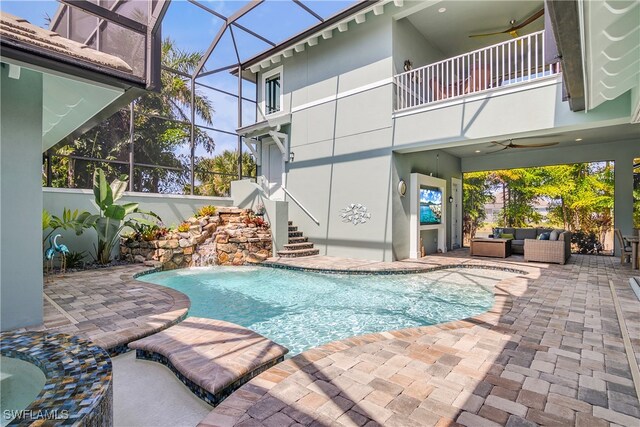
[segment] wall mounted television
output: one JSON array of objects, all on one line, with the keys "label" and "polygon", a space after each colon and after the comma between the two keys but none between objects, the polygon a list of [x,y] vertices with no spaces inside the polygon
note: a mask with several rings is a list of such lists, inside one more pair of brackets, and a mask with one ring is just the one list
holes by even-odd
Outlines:
[{"label": "wall mounted television", "polygon": [[442,191],[438,188],[421,186],[419,194],[420,218],[420,225],[428,225],[441,224],[442,220]]}]

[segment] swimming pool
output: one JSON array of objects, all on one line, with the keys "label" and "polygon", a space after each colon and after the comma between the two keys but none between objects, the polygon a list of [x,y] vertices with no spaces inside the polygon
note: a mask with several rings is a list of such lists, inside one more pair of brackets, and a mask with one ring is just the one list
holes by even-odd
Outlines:
[{"label": "swimming pool", "polygon": [[470,317],[486,311],[494,304],[493,287],[497,281],[515,274],[501,271],[463,268],[442,270],[427,273],[391,275],[356,275],[326,274],[260,267],[208,267],[167,271],[141,276],[139,280],[169,287],[186,294],[191,300],[190,315],[228,321],[249,328],[290,349],[290,355],[336,340],[362,334],[430,325]]}]

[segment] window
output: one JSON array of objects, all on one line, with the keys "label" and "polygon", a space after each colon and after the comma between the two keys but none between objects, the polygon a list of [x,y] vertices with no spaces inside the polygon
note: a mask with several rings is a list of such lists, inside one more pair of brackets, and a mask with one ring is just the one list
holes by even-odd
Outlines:
[{"label": "window", "polygon": [[264,114],[267,115],[273,114],[281,111],[282,107],[282,67],[278,67],[278,68],[267,73],[263,77],[263,88],[264,100],[263,104],[264,108]]}]

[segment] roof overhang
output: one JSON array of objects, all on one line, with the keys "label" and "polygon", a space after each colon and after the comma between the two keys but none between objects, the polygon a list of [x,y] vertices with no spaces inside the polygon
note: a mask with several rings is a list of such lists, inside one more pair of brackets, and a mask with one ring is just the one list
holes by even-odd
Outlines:
[{"label": "roof overhang", "polygon": [[385,4],[392,3],[397,7],[402,7],[404,4],[404,0],[361,0],[361,1],[328,19],[280,43],[274,47],[253,57],[242,63],[242,70],[249,69],[251,73],[255,73],[262,69],[278,63],[284,58],[289,58],[295,54],[303,51],[308,47],[312,47],[318,44],[320,39],[328,39],[332,38],[335,31],[342,32],[348,31],[349,25],[353,23],[360,24],[366,22],[366,15],[372,11],[375,15],[380,15],[384,13]]},{"label": "roof overhang", "polygon": [[569,104],[572,111],[581,111],[585,109],[585,93],[583,59],[580,32],[580,20],[577,2],[562,0],[545,0],[545,9],[548,14],[557,46],[558,53],[562,67],[564,84],[567,92]]},{"label": "roof overhang", "polygon": [[245,138],[252,139],[268,136],[272,131],[280,131],[281,127],[290,123],[291,123],[291,114],[280,114],[282,115],[275,116],[254,124],[237,129],[237,134]]},{"label": "roof overhang", "polygon": [[[582,39],[584,67],[586,100],[586,108],[590,110],[605,102],[616,98],[630,90],[640,91],[640,3],[636,1],[628,2],[604,1],[583,1],[578,3],[582,21]],[[640,95],[632,106],[633,115],[631,121],[640,122]]]}]

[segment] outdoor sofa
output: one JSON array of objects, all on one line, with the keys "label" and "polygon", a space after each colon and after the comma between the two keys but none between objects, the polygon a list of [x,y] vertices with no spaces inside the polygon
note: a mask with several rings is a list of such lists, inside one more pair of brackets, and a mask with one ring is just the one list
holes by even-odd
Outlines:
[{"label": "outdoor sofa", "polygon": [[544,233],[552,233],[554,230],[545,228],[503,228],[494,231],[494,235],[504,236],[505,234],[514,236],[511,245],[512,253],[519,254],[523,254],[526,261],[542,262],[564,264],[571,255],[571,232],[563,230],[556,230],[557,240],[540,240],[539,236]]}]

